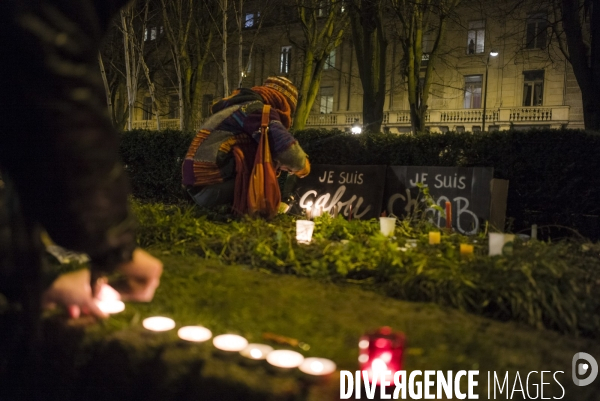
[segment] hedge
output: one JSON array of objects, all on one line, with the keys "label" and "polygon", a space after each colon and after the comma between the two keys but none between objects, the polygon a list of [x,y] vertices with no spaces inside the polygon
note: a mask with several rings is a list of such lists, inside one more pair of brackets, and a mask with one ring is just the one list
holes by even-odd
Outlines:
[{"label": "hedge", "polygon": [[[422,134],[417,136],[388,134],[364,135],[358,136],[336,130],[311,130],[297,131],[296,136],[314,164],[398,165],[435,166],[494,167],[494,177],[510,180],[507,210],[508,231],[526,230],[532,223],[547,228],[546,233],[561,234],[572,230],[555,230],[565,226],[595,240],[600,237],[600,160],[600,134],[578,130],[542,130],[471,133]],[[180,163],[194,134],[171,130],[159,131],[134,130],[124,133],[121,145],[121,154],[131,177],[134,196],[142,200],[176,203],[189,200],[180,183]]]}]

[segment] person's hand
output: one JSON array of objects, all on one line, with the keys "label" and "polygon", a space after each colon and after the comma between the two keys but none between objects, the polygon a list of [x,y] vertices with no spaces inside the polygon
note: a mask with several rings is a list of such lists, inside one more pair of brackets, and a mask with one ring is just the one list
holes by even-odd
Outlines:
[{"label": "person's hand", "polygon": [[108,316],[101,311],[94,301],[90,284],[90,271],[87,269],[80,270],[64,274],[58,277],[44,293],[42,297],[42,304],[43,308],[48,309],[54,308],[58,305],[65,307],[72,318],[77,318],[82,313],[104,318]]},{"label": "person's hand", "polygon": [[160,282],[160,278],[163,268],[162,262],[140,248],[138,248],[134,251],[132,261],[124,263],[118,266],[116,270],[124,276],[124,280],[111,284],[121,295],[123,300],[146,302],[151,301]]}]

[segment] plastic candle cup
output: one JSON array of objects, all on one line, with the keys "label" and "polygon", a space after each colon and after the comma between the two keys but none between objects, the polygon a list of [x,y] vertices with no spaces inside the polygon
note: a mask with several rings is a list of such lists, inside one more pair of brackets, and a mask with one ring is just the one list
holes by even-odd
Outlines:
[{"label": "plastic candle cup", "polygon": [[513,252],[514,234],[490,233],[489,236],[489,256],[500,255],[512,255]]},{"label": "plastic candle cup", "polygon": [[274,349],[270,346],[265,344],[261,344],[251,343],[239,352],[243,358],[243,362],[247,364],[257,364],[262,362],[266,360],[268,354],[270,354]]},{"label": "plastic candle cup", "polygon": [[243,337],[238,335],[232,334],[223,334],[213,338],[213,344],[216,350],[216,355],[231,357],[237,355],[242,350],[247,347],[248,341]]},{"label": "plastic candle cup", "polygon": [[441,240],[441,233],[436,231],[431,231],[433,232],[429,232],[429,244],[440,244]]},{"label": "plastic candle cup", "polygon": [[369,381],[380,384],[386,371],[391,371],[391,377],[384,377],[393,384],[393,376],[395,372],[402,370],[402,360],[404,352],[405,342],[405,337],[403,333],[394,333],[390,327],[383,327],[373,332],[367,333],[360,338],[359,344],[359,357],[360,369],[368,371]]},{"label": "plastic candle cup", "polygon": [[294,368],[296,368],[300,366],[304,360],[303,356],[297,352],[289,350],[277,350],[271,352],[267,355],[266,359],[269,364],[275,372],[287,372]]},{"label": "plastic candle cup", "polygon": [[328,359],[311,357],[304,359],[298,369],[307,375],[312,378],[321,378],[329,376],[336,370],[336,364],[332,361]]},{"label": "plastic candle cup", "polygon": [[394,217],[380,217],[380,230],[383,235],[388,237],[393,235],[395,230],[396,218]]},{"label": "plastic candle cup", "polygon": [[157,332],[162,332],[171,330],[175,327],[175,323],[171,318],[159,316],[155,316],[144,319],[143,323],[143,327],[150,331]]},{"label": "plastic candle cup", "polygon": [[472,256],[474,252],[474,246],[469,244],[460,244],[460,254],[464,256]]},{"label": "plastic candle cup", "polygon": [[183,340],[190,342],[195,342],[199,343],[204,342],[208,340],[212,337],[212,332],[208,329],[204,327],[200,326],[184,326],[178,330],[178,337]]},{"label": "plastic candle cup", "polygon": [[298,243],[303,243],[307,244],[311,242],[312,236],[314,229],[314,222],[307,220],[296,220],[296,238]]}]

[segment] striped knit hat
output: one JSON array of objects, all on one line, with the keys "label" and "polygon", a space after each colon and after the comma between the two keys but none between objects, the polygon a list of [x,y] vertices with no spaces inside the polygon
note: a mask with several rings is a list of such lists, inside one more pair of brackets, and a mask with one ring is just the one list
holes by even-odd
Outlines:
[{"label": "striped knit hat", "polygon": [[274,89],[283,94],[287,100],[288,100],[293,113],[296,108],[298,96],[298,92],[296,88],[290,80],[285,77],[280,76],[278,77],[273,76],[267,78],[263,85],[270,88]]}]

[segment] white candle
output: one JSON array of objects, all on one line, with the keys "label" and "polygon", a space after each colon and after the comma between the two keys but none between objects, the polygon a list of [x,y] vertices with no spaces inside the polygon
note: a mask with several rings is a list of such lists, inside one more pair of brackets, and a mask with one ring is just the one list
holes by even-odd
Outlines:
[{"label": "white candle", "polygon": [[336,364],[332,361],[327,359],[321,358],[316,358],[312,357],[310,358],[306,358],[299,367],[299,371],[300,370],[305,373],[310,375],[321,376],[327,375],[333,373],[336,369]]},{"label": "white candle", "polygon": [[120,294],[113,288],[107,284],[102,284],[98,292],[94,301],[100,310],[106,314],[114,314],[122,312],[125,308],[125,304],[120,300]]},{"label": "white candle", "polygon": [[122,312],[125,308],[125,304],[119,300],[109,300],[103,301],[99,300],[95,300],[95,303],[102,312],[106,314],[114,314]]},{"label": "white candle", "polygon": [[178,335],[181,339],[192,342],[203,342],[209,340],[212,336],[212,332],[208,329],[204,327],[200,326],[184,326],[178,330]]},{"label": "white candle", "polygon": [[500,255],[502,254],[502,249],[504,245],[504,234],[500,233],[489,233],[489,256]]},{"label": "white candle", "polygon": [[155,331],[159,332],[171,330],[175,327],[175,322],[171,319],[167,317],[155,316],[156,317],[151,317],[144,319],[143,323],[143,327],[151,331]]},{"label": "white candle", "polygon": [[380,229],[381,233],[385,236],[391,236],[393,235],[395,230],[396,218],[394,217],[380,217]]},{"label": "white candle", "polygon": [[286,369],[295,368],[299,366],[304,360],[303,356],[297,352],[288,350],[277,350],[273,351],[267,355],[267,362],[273,366]]},{"label": "white candle", "polygon": [[296,220],[296,236],[297,242],[302,243],[311,243],[312,236],[314,229],[314,222],[307,220]]},{"label": "white candle", "polygon": [[230,334],[223,334],[213,338],[213,345],[218,349],[222,351],[233,352],[238,352],[245,348],[248,344],[248,341],[243,337],[238,335]]},{"label": "white candle", "polygon": [[245,357],[254,360],[265,360],[268,354],[273,351],[273,348],[267,345],[263,344],[257,344],[253,343],[247,345],[244,349],[240,351],[240,354]]}]

